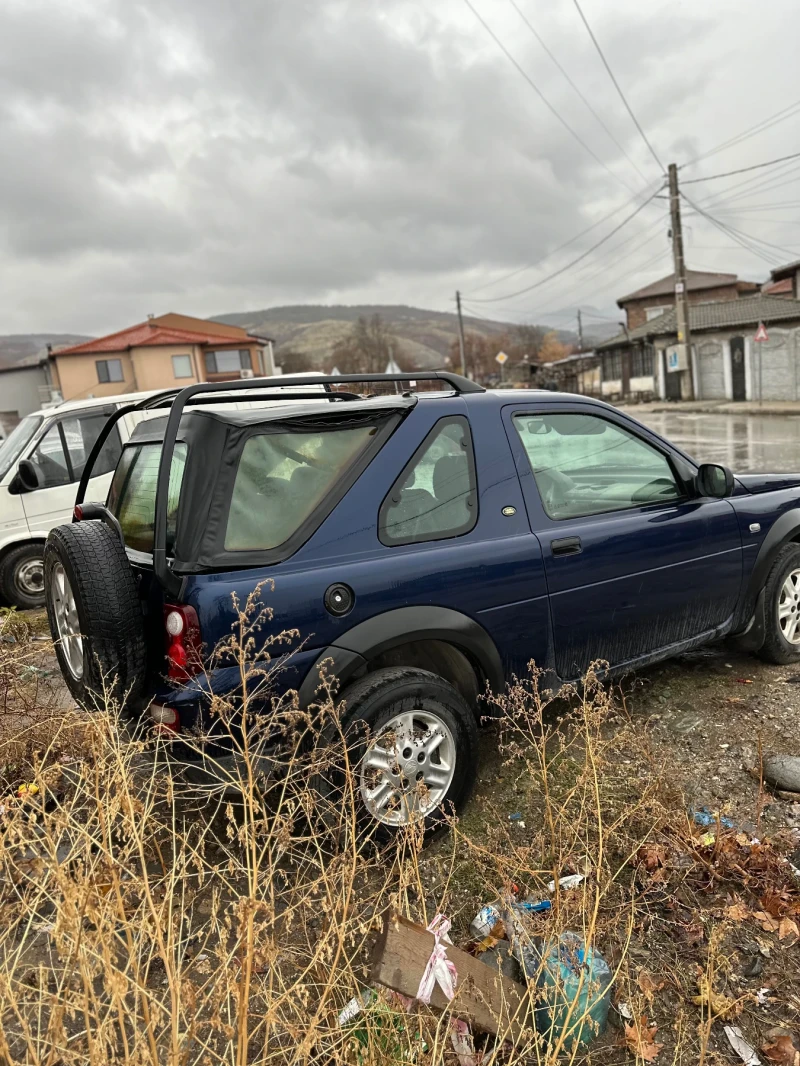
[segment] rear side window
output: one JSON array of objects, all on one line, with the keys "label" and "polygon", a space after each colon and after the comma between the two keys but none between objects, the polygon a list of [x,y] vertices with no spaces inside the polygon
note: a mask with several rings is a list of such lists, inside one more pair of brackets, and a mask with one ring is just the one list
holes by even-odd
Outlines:
[{"label": "rear side window", "polygon": [[[137,551],[151,553],[153,549],[156,484],[162,447],[159,442],[124,448],[109,492],[108,507],[120,522],[126,546]],[[171,550],[174,544],[181,486],[186,462],[187,444],[177,443],[174,449],[170,474],[167,514],[167,551]]]},{"label": "rear side window", "polygon": [[269,550],[282,545],[296,533],[362,454],[377,432],[377,425],[362,424],[345,426],[330,426],[310,432],[282,432],[260,433],[249,438],[244,445],[236,474],[230,506],[224,545],[227,551]]},{"label": "rear side window", "polygon": [[440,419],[405,468],[381,506],[379,517],[379,538],[386,546],[437,540],[463,535],[474,527],[478,518],[477,491],[473,448],[467,419],[458,416]]}]

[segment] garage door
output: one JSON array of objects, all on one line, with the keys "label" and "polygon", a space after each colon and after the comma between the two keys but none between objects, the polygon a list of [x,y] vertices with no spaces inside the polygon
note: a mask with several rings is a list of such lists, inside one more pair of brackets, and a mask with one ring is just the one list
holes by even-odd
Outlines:
[{"label": "garage door", "polygon": [[697,350],[698,358],[699,392],[699,399],[725,399],[725,391],[723,361],[723,351],[721,343],[708,341],[699,345]]},{"label": "garage door", "polygon": [[796,400],[795,377],[791,357],[791,336],[788,332],[771,328],[769,332],[769,340],[762,344],[753,344],[755,379],[754,396],[758,399],[759,363],[759,348],[763,361],[761,372],[761,379],[763,387],[763,398],[774,400]]}]

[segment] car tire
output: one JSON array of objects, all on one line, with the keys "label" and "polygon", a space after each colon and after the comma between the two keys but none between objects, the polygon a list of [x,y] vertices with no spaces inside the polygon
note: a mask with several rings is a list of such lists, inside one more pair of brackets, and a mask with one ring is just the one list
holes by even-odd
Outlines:
[{"label": "car tire", "polygon": [[113,702],[130,705],[141,692],[146,670],[146,650],[142,613],[132,570],[119,537],[99,520],[57,526],[51,532],[45,545],[44,560],[45,592],[48,618],[57,656],[66,684],[77,701],[86,708],[93,709]]},{"label": "car tire", "polygon": [[0,566],[0,592],[7,603],[19,609],[40,609],[45,603],[43,568],[43,546],[39,543],[27,543],[10,550],[4,557]]},{"label": "car tire", "polygon": [[[765,640],[758,653],[759,657],[770,663],[784,665],[800,661],[800,545],[791,543],[784,546],[778,553],[773,563],[765,584],[764,608],[765,624]],[[793,643],[792,637],[798,642]],[[791,591],[796,587],[796,592]]]},{"label": "car tire", "polygon": [[[341,695],[345,708],[340,721],[354,771],[359,820],[372,823],[378,838],[386,841],[411,822],[423,821],[427,837],[446,827],[445,815],[460,811],[469,796],[477,778],[478,752],[477,716],[460,693],[448,682],[432,672],[408,666],[379,669],[350,685]],[[369,759],[379,751],[382,737],[390,739],[390,752],[398,758],[391,771],[377,768]],[[394,786],[394,793],[384,804],[382,792]],[[436,748],[425,750],[432,739],[437,738]],[[421,788],[416,782],[423,781],[428,788]]]}]

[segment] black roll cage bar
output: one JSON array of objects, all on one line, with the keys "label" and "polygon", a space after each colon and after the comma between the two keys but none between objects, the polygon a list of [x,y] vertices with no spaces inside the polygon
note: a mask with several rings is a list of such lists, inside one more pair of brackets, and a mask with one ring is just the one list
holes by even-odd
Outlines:
[{"label": "black roll cage bar", "polygon": [[170,408],[160,457],[156,488],[154,521],[153,566],[155,575],[165,592],[171,595],[179,595],[182,581],[170,568],[166,553],[167,525],[167,503],[172,459],[182,414],[187,404],[231,402],[228,396],[219,397],[214,394],[323,384],[326,391],[317,398],[307,392],[283,393],[271,398],[280,401],[323,399],[335,402],[360,400],[364,397],[354,392],[333,392],[331,386],[356,383],[406,382],[410,385],[419,381],[441,381],[458,394],[481,393],[485,391],[483,387],[463,376],[444,371],[428,371],[416,373],[379,374],[295,375],[216,382],[201,382],[181,388],[172,388],[120,408],[110,415],[92,448],[84,467],[78,487],[75,504],[77,509],[83,502],[93,468],[114,426],[125,415],[137,411]]}]

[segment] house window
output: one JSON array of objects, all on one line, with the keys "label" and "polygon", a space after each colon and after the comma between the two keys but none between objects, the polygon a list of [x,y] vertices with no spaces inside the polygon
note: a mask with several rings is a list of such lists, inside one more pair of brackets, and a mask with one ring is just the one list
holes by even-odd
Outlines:
[{"label": "house window", "polygon": [[663,305],[661,306],[646,308],[646,320],[650,321],[672,310],[672,305]]},{"label": "house window", "polygon": [[631,373],[632,378],[652,376],[654,372],[654,351],[653,347],[649,345],[644,346],[636,349],[632,352]]},{"label": "house window", "polygon": [[603,379],[606,381],[612,381],[621,380],[622,376],[622,357],[621,352],[617,352],[603,356]]},{"label": "house window", "polygon": [[173,373],[175,378],[194,378],[191,357],[188,355],[173,355],[172,358]]},{"label": "house window", "polygon": [[122,363],[120,359],[110,359],[108,360],[97,360],[96,364],[98,379],[99,383],[120,382],[125,381],[122,368]]},{"label": "house window", "polygon": [[239,350],[208,351],[205,355],[205,365],[207,373],[235,373],[242,369],[252,369],[251,354],[249,350]]}]

